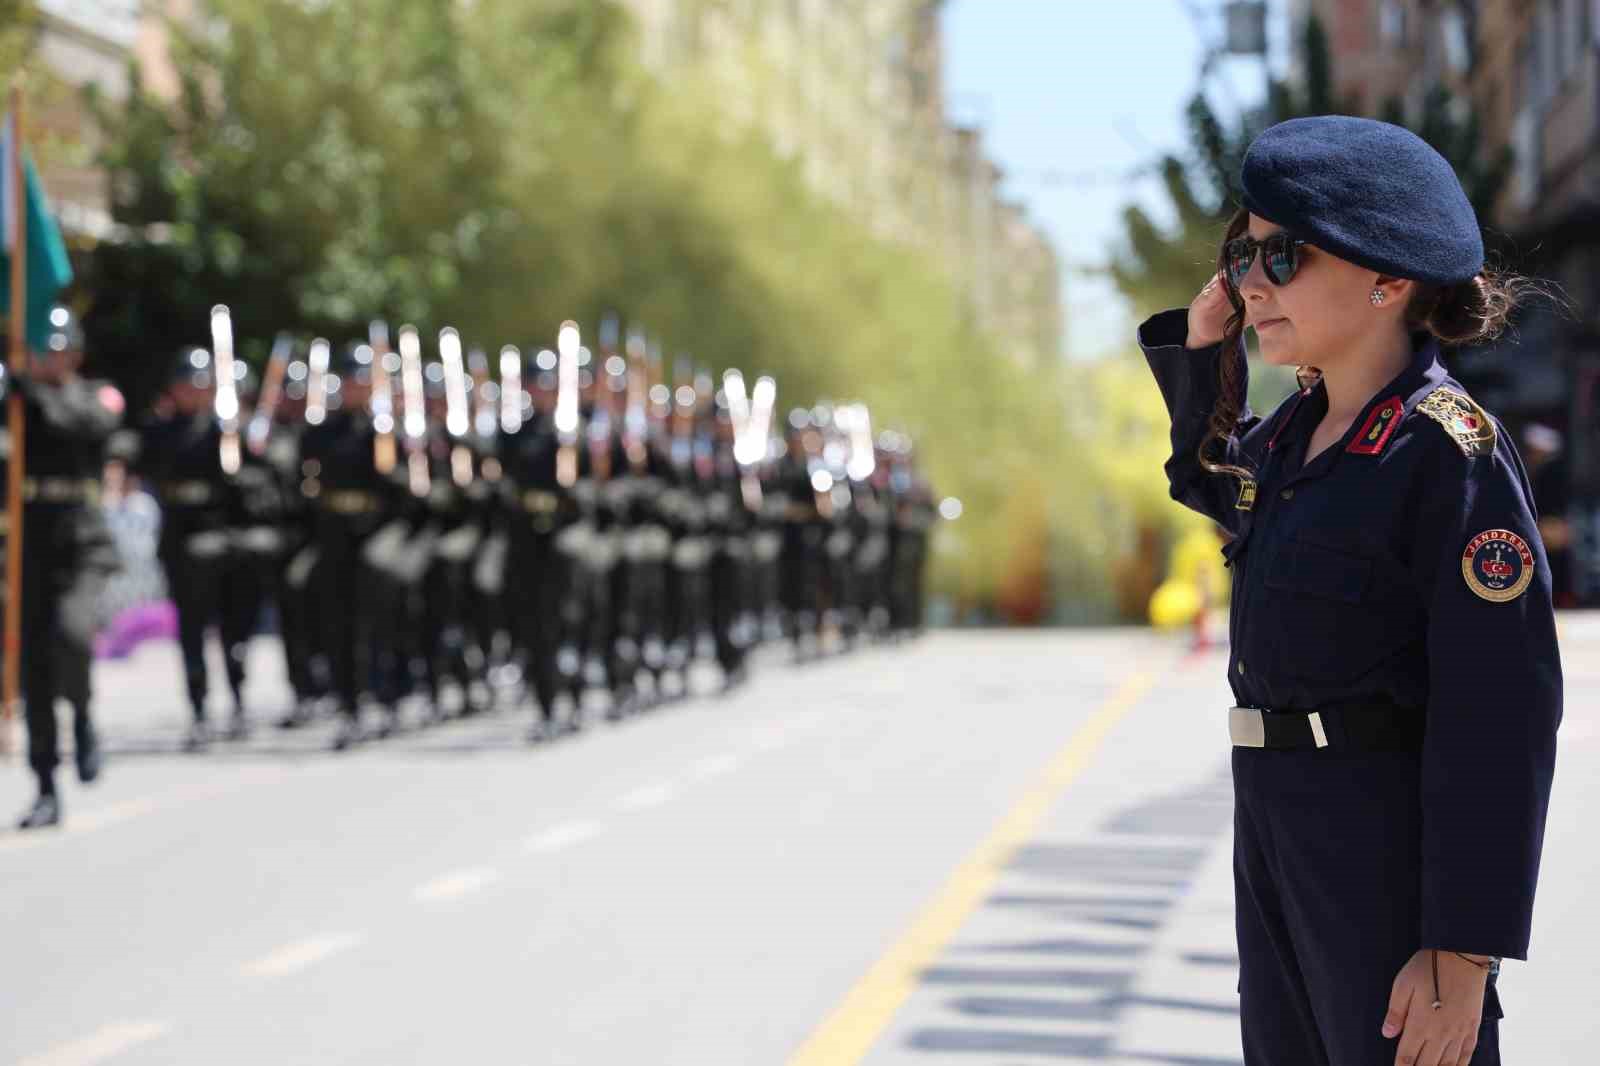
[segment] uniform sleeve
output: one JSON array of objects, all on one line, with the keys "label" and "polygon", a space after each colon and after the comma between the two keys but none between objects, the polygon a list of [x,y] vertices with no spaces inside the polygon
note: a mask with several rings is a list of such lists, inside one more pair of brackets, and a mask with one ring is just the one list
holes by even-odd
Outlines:
[{"label": "uniform sleeve", "polygon": [[80,381],[61,385],[40,384],[25,376],[15,376],[15,382],[27,400],[36,408],[37,416],[64,435],[80,438],[95,443],[102,443],[121,423],[120,414],[106,406],[100,399],[98,393]]},{"label": "uniform sleeve", "polygon": [[[1153,315],[1138,328],[1138,341],[1158,385],[1171,419],[1172,454],[1165,466],[1171,498],[1232,530],[1236,528],[1238,487],[1235,479],[1209,473],[1199,464],[1198,451],[1219,394],[1219,367],[1222,351],[1220,344],[1192,351],[1184,347],[1187,334],[1187,309],[1179,308]],[[1260,421],[1244,404],[1237,433],[1229,438],[1222,462],[1238,465],[1242,462],[1241,435]],[[1241,385],[1248,384],[1247,368],[1241,359]]]},{"label": "uniform sleeve", "polygon": [[1521,464],[1502,432],[1493,452],[1466,457],[1448,436],[1441,439],[1421,512],[1413,565],[1428,613],[1429,690],[1421,771],[1422,947],[1526,959],[1562,703],[1562,678],[1552,603],[1550,572]]}]

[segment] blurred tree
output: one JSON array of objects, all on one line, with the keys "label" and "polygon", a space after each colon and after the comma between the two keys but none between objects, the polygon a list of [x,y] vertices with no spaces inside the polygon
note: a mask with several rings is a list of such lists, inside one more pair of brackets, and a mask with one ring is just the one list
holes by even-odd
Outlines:
[{"label": "blurred tree", "polygon": [[1002,584],[1039,580],[1040,563],[1015,547],[1044,539],[1029,509],[1012,504],[1018,477],[1031,470],[1044,493],[1080,476],[1062,453],[1057,368],[1026,371],[972,325],[949,278],[921,252],[877,238],[865,223],[813,194],[793,161],[782,159],[760,130],[731,128],[713,88],[691,76],[665,87],[635,67],[631,24],[616,4],[576,0],[354,0],[332,5],[283,0],[208,0],[208,20],[173,27],[182,91],[170,105],[139,87],[119,106],[98,102],[119,236],[96,247],[84,271],[95,301],[85,322],[94,359],[118,376],[135,407],[149,399],[173,351],[206,340],[206,311],[216,302],[230,303],[243,350],[255,358],[278,329],[344,341],[361,335],[373,314],[431,329],[455,323],[469,343],[549,345],[562,318],[590,325],[611,308],[664,342],[669,361],[683,351],[714,372],[732,365],[778,377],[781,406],[867,398],[877,428],[899,427],[916,437],[920,462],[939,493],[962,497],[961,552],[936,554],[935,587],[990,601]]},{"label": "blurred tree", "polygon": [[0,80],[0,88],[7,88],[32,46],[37,16],[33,0],[0,0]]}]

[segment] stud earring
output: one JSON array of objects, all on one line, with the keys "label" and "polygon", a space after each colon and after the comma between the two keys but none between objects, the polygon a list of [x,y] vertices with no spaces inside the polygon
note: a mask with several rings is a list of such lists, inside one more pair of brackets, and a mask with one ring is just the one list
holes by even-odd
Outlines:
[{"label": "stud earring", "polygon": [[1380,306],[1386,301],[1386,293],[1380,288],[1374,288],[1371,293],[1370,300],[1373,306]]}]

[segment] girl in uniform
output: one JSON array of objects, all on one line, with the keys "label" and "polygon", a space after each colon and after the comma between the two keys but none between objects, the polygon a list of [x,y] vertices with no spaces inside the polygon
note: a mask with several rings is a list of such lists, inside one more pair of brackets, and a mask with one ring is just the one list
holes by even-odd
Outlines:
[{"label": "girl in uniform", "polygon": [[[1486,1066],[1498,1063],[1499,959],[1525,959],[1563,696],[1549,573],[1527,477],[1510,436],[1440,364],[1441,348],[1497,335],[1528,283],[1485,270],[1479,223],[1449,163],[1409,130],[1370,120],[1330,115],[1281,123],[1258,136],[1242,164],[1243,207],[1227,229],[1217,271],[1188,308],[1157,314],[1140,327],[1139,340],[1172,416],[1172,456],[1165,466],[1173,498],[1225,526],[1232,590],[1228,676],[1237,705],[1229,711],[1235,802],[1234,858],[1242,1036],[1248,1066]],[[1299,389],[1265,419],[1248,410],[1242,330],[1254,328],[1264,362],[1298,367]]]}]

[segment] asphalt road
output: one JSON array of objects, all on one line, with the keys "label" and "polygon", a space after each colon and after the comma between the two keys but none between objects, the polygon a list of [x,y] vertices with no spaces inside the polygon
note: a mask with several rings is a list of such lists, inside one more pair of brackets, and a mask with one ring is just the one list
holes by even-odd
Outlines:
[{"label": "asphalt road", "polygon": [[[98,704],[110,755],[104,780],[85,790],[65,771],[67,826],[59,832],[0,837],[0,1064],[161,1063],[914,1064],[939,1063],[1238,1064],[1223,659],[1138,630],[948,633],[799,666],[768,655],[745,688],[721,698],[709,673],[691,698],[539,748],[525,742],[526,708],[423,728],[337,756],[326,751],[331,722],[288,734],[263,727],[248,741],[189,756],[176,752],[184,722],[175,649],[155,646],[97,673]],[[1600,748],[1593,698],[1600,675],[1600,625],[1568,622],[1569,705],[1532,964],[1509,964],[1503,982],[1507,1061],[1564,1061],[1600,1031],[1572,1009],[1595,984],[1600,938],[1582,893],[1600,866],[1584,819]],[[249,694],[263,720],[282,709],[275,646],[258,641]],[[22,810],[31,787],[16,756],[0,772],[0,814]]]}]

